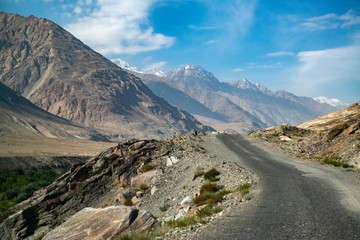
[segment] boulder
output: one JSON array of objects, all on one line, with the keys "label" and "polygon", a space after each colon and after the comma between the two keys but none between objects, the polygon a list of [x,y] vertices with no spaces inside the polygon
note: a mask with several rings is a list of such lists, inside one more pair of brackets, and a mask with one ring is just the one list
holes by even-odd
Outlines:
[{"label": "boulder", "polygon": [[167,166],[171,166],[175,164],[179,161],[179,159],[173,156],[169,156],[171,157],[167,157],[166,167]]},{"label": "boulder", "polygon": [[142,184],[146,184],[149,186],[153,185],[157,180],[160,175],[162,174],[162,170],[160,169],[154,169],[141,174],[140,174],[136,176],[131,179],[131,186],[135,188],[139,187]]},{"label": "boulder", "polygon": [[131,232],[142,232],[151,229],[157,221],[151,214],[146,211],[123,206],[112,206],[114,207],[100,208],[85,208],[74,215],[64,223],[59,226],[44,236],[43,240],[65,240],[86,239],[90,240],[101,239],[110,239],[116,236]]}]

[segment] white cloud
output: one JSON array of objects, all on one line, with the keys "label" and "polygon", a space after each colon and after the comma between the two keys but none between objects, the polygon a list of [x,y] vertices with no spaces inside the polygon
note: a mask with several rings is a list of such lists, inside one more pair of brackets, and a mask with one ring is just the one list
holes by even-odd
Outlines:
[{"label": "white cloud", "polygon": [[150,8],[157,0],[99,0],[93,1],[87,0],[85,1],[78,1],[73,11],[80,13],[89,12],[89,14],[84,15],[76,19],[74,23],[67,25],[66,28],[77,37],[96,50],[103,54],[134,54],[158,49],[171,46],[174,42],[175,38],[166,36],[159,33],[155,33],[153,29],[148,22],[148,16]]},{"label": "white cloud", "polygon": [[242,68],[236,68],[232,70],[235,72],[244,72],[244,69]]},{"label": "white cloud", "polygon": [[347,12],[341,15],[339,15],[332,13],[316,17],[306,19],[306,21],[301,25],[307,30],[315,31],[317,30],[332,29],[349,27],[350,26],[360,24],[360,17],[359,13],[352,10],[348,10]]},{"label": "white cloud", "polygon": [[355,45],[339,48],[329,49],[317,51],[313,51],[301,52],[297,55],[301,64],[299,70],[298,75],[303,79],[311,79],[311,81],[320,82],[324,82],[335,81],[348,78],[360,80],[360,46]]},{"label": "white cloud", "polygon": [[167,63],[166,61],[162,61],[158,62],[152,63],[148,65],[143,68],[143,71],[147,72],[148,71],[153,71],[151,70],[155,71],[162,70]]},{"label": "white cloud", "polygon": [[293,52],[286,52],[282,51],[284,52],[275,52],[267,54],[266,55],[266,56],[271,57],[276,57],[289,56],[293,56],[296,54]]},{"label": "white cloud", "polygon": [[360,45],[352,45],[344,47],[316,51],[308,51],[297,53],[299,64],[291,71],[293,88],[299,93],[306,95],[319,95],[320,89],[329,89],[330,87],[336,92],[336,88],[341,89],[344,82],[348,82],[356,83],[359,87],[360,83]]},{"label": "white cloud", "polygon": [[281,68],[282,66],[281,62],[277,62],[279,63],[269,64],[259,64],[261,65],[254,63],[249,63],[248,66],[249,69],[266,69]]},{"label": "white cloud", "polygon": [[220,42],[220,40],[210,40],[206,42],[204,43],[206,44],[215,44]]},{"label": "white cloud", "polygon": [[212,30],[216,28],[213,26],[201,26],[189,25],[188,28],[199,31],[204,30]]}]

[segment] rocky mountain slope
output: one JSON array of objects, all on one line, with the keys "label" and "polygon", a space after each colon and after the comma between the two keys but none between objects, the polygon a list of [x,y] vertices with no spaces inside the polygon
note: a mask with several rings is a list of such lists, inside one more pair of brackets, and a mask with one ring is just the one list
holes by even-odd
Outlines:
[{"label": "rocky mountain slope", "polygon": [[[259,129],[264,127],[282,124],[287,124],[296,125],[300,123],[330,112],[337,109],[325,103],[319,103],[310,98],[304,97],[299,97],[285,91],[279,91],[273,92],[261,85],[253,83],[246,79],[227,83],[221,82],[211,73],[198,66],[185,65],[186,66],[167,73],[165,78],[154,75],[138,72],[134,73],[145,82],[154,93],[170,102],[173,105],[182,108],[196,116],[203,123],[209,125],[220,131],[226,130],[230,132],[247,132]],[[126,68],[131,72],[131,68]]]},{"label": "rocky mountain slope", "polygon": [[[211,135],[192,133],[174,138],[166,142],[154,140],[141,141],[137,140],[129,141],[108,149],[83,164],[76,165],[69,171],[48,187],[37,192],[30,198],[1,214],[0,235],[5,239],[37,239],[45,235],[45,239],[74,239],[70,237],[74,237],[90,239],[96,238],[107,239],[130,232],[148,230],[157,224],[188,216],[199,216],[200,209],[209,208],[209,204],[197,204],[195,201],[204,185],[209,187],[209,183],[204,177],[204,173],[213,168],[217,169],[219,173],[214,186],[218,186],[222,193],[213,198],[213,207],[217,207],[217,214],[213,216],[203,211],[201,220],[182,230],[170,231],[162,235],[167,239],[191,239],[190,235],[201,229],[202,224],[211,221],[216,217],[227,216],[231,211],[231,207],[240,204],[248,198],[245,193],[238,193],[237,187],[245,183],[254,183],[255,179],[250,173],[231,161],[234,156]],[[129,201],[133,205],[129,208],[123,205],[129,205]],[[217,158],[214,154],[221,154]]]},{"label": "rocky mountain slope", "polygon": [[205,127],[189,114],[168,104],[165,100],[158,97],[136,77],[123,70],[113,63],[94,51],[56,24],[46,19],[39,19],[33,16],[25,17],[17,15],[0,12],[0,81],[21,94],[37,106],[53,114],[84,125],[107,135],[114,140],[125,137],[150,138],[160,138],[186,132],[192,129],[199,130],[212,130]]},{"label": "rocky mountain slope", "polygon": [[21,134],[26,135],[30,135],[65,138],[72,139],[86,139],[100,141],[107,141],[106,137],[95,131],[49,113],[36,106],[16,92],[1,83],[0,84],[0,132]]},{"label": "rocky mountain slope", "polygon": [[342,110],[336,111],[307,122],[301,124],[296,127],[286,125],[260,130],[250,135],[252,135],[273,143],[287,152],[303,158],[330,161],[343,162],[351,165],[360,168],[360,101]]}]

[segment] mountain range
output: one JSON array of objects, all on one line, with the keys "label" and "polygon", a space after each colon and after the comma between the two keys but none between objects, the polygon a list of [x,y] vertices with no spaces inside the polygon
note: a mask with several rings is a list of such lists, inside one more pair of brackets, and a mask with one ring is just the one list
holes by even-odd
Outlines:
[{"label": "mountain range", "polygon": [[137,76],[156,94],[165,99],[171,104],[187,111],[194,115],[200,121],[220,131],[225,131],[233,133],[240,133],[252,131],[266,127],[284,124],[296,125],[336,110],[336,108],[324,102],[320,103],[311,98],[305,97],[300,97],[288,92],[282,90],[274,92],[258,83],[254,83],[246,79],[239,80],[231,82],[221,82],[210,72],[199,66],[185,65],[185,66],[169,72],[161,76],[147,72],[135,71],[126,64],[121,66]]},{"label": "mountain range", "polygon": [[45,19],[32,16],[26,17],[0,12],[0,82],[22,95],[38,107],[53,114],[98,131],[114,141],[124,138],[165,138],[173,135],[187,132],[191,130],[214,130],[203,125],[187,112],[172,106],[165,100],[157,96],[138,78],[119,67],[115,64],[90,48],[55,23]]},{"label": "mountain range", "polygon": [[1,83],[0,84],[0,132],[4,132],[17,134],[32,135],[51,137],[57,137],[75,139],[84,139],[100,141],[107,141],[107,138],[94,130],[81,126],[70,121],[51,114],[36,106],[16,92]]}]

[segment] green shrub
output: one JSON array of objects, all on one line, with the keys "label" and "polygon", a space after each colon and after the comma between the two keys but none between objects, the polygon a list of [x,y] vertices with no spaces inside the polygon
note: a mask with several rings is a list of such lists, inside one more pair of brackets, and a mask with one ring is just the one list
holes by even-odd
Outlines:
[{"label": "green shrub", "polygon": [[194,216],[187,216],[180,218],[176,220],[171,220],[164,223],[170,227],[174,228],[177,227],[181,227],[179,228],[190,226],[195,224],[199,222],[197,218]]},{"label": "green shrub", "polygon": [[162,212],[166,212],[168,209],[168,207],[165,203],[164,205],[159,207],[159,210]]},{"label": "green shrub", "polygon": [[151,164],[145,164],[142,168],[143,171],[146,172],[152,170],[155,166]]},{"label": "green shrub", "polygon": [[142,184],[139,186],[140,190],[144,190],[143,191],[147,189],[148,189],[148,188],[147,184]]},{"label": "green shrub", "polygon": [[221,174],[220,173],[220,172],[214,168],[211,169],[204,174],[204,179],[209,180],[213,182],[218,181],[221,179],[215,177]]},{"label": "green shrub", "polygon": [[244,196],[249,193],[249,190],[252,185],[251,183],[245,183],[241,185],[237,188],[237,190],[242,196]]},{"label": "green shrub", "polygon": [[214,213],[215,213],[215,214],[220,212],[224,210],[224,207],[221,205],[219,205],[214,207],[210,210]]},{"label": "green shrub", "polygon": [[202,185],[202,186],[200,190],[200,194],[202,194],[206,192],[214,193],[221,189],[221,187],[219,185],[211,183],[209,183]]},{"label": "green shrub", "polygon": [[201,218],[207,217],[212,215],[214,213],[211,211],[211,207],[209,206],[207,206],[203,208],[198,211],[197,216]]},{"label": "green shrub", "polygon": [[130,198],[126,198],[124,202],[124,205],[127,206],[132,206],[133,204],[132,199]]},{"label": "green shrub", "polygon": [[203,193],[193,199],[193,204],[198,205],[210,204],[211,205],[222,201],[224,196],[233,192],[230,190],[223,190],[221,191],[216,193],[206,192]]},{"label": "green shrub", "polygon": [[338,161],[331,158],[325,158],[323,161],[323,163],[332,165],[336,167],[340,167],[347,168],[352,167],[349,164],[345,163],[342,161]]},{"label": "green shrub", "polygon": [[61,175],[51,171],[38,172],[30,171],[25,173],[22,169],[16,168],[18,169],[6,170],[0,170],[0,212],[4,211],[10,207],[32,196],[33,193],[38,190],[49,185]]},{"label": "green shrub", "polygon": [[184,149],[185,148],[181,147],[180,146],[179,151],[184,151]]}]

